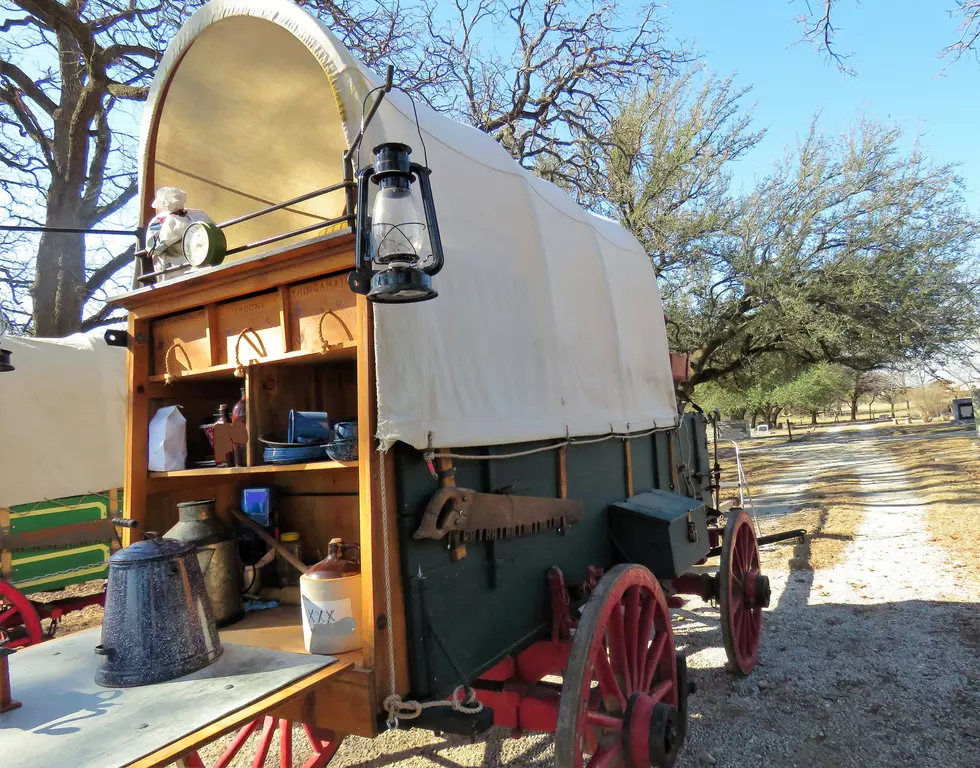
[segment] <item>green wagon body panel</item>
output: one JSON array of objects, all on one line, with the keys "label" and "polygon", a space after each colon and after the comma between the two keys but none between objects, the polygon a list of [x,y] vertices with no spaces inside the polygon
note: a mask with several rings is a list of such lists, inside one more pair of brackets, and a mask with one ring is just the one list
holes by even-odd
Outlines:
[{"label": "green wagon body panel", "polygon": [[[588,445],[570,445],[566,457],[568,497],[584,503],[583,519],[563,536],[553,532],[467,545],[467,557],[454,563],[450,559],[446,541],[414,540],[413,535],[429,498],[438,488],[419,452],[402,444],[395,447],[399,542],[403,569],[411,695],[430,699],[448,694],[460,681],[445,648],[469,680],[532,642],[550,636],[551,607],[545,572],[554,564],[562,570],[569,584],[582,581],[590,564],[607,568],[616,562],[609,542],[606,507],[627,497],[624,442],[614,439]],[[513,486],[513,493],[523,496],[556,497],[559,496],[557,452],[550,451],[514,459],[454,462],[456,485],[482,492]],[[669,433],[657,433],[631,441],[634,494],[654,489],[670,490]],[[703,419],[698,414],[686,414],[678,439],[683,444],[683,453],[696,473],[709,466]],[[504,455],[546,445],[544,442],[467,449],[459,452]],[[694,492],[703,492],[710,478],[696,478]],[[681,444],[674,447],[680,464]],[[694,495],[689,489],[679,489],[685,495]]]},{"label": "green wagon body panel", "polygon": [[[11,581],[21,592],[28,593],[57,590],[69,585],[107,577],[107,562],[111,548],[111,538],[99,541],[92,541],[70,546],[23,551],[12,553],[12,570]],[[45,529],[51,529],[70,524],[109,518],[109,496],[102,494],[84,495],[17,505],[10,508],[10,532],[14,534]],[[68,575],[57,576],[63,571],[79,569]]]}]

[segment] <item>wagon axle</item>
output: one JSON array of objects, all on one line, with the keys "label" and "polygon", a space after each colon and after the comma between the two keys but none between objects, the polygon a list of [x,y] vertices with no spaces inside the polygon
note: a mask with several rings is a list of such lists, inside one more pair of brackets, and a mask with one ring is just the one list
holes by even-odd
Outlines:
[{"label": "wagon axle", "polygon": [[[695,595],[707,602],[719,602],[721,592],[721,574],[693,574],[687,573],[671,581],[671,587],[675,595]],[[745,574],[742,580],[742,597],[744,604],[747,608],[768,608],[771,600],[771,589],[769,578],[760,572],[756,571]],[[670,607],[681,607],[672,602]]]}]

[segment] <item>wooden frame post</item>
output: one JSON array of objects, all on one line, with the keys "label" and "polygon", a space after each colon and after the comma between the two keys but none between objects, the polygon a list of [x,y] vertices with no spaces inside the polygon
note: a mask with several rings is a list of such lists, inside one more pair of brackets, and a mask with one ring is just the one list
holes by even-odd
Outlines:
[{"label": "wooden frame post", "polygon": [[[358,295],[357,300],[357,362],[358,436],[361,554],[362,574],[373,574],[372,581],[362,580],[362,629],[365,639],[363,665],[375,669],[375,689],[379,704],[390,694],[407,692],[408,684],[404,607],[401,584],[397,526],[397,501],[394,476],[395,468],[392,454],[388,452],[382,455],[376,450],[375,437],[377,426],[375,365],[373,336],[374,322],[372,307],[365,297]],[[394,641],[396,691],[390,691],[388,643]],[[385,490],[387,509],[381,504],[381,460],[385,461]],[[385,571],[386,567],[391,591],[391,616],[387,612],[385,594]],[[388,539],[388,562],[384,560],[384,534],[386,528]]]}]

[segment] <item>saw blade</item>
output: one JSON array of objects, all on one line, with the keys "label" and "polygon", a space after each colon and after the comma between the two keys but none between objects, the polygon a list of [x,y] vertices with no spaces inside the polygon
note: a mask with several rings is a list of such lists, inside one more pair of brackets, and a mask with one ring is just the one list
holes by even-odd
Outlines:
[{"label": "saw blade", "polygon": [[426,538],[437,540],[450,533],[459,533],[466,542],[489,541],[527,535],[550,530],[560,530],[581,520],[583,509],[582,502],[574,500],[480,493],[464,488],[443,488],[436,492],[429,501],[418,529],[413,536],[417,539]]}]

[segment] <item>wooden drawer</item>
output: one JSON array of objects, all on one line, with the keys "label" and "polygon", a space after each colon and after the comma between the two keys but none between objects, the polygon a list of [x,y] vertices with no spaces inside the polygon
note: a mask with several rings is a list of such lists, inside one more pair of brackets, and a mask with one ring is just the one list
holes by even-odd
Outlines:
[{"label": "wooden drawer", "polygon": [[324,341],[329,345],[354,341],[356,320],[355,297],[348,286],[347,275],[346,273],[293,285],[288,288],[288,302],[292,319],[290,326],[290,346],[292,350],[321,351]]},{"label": "wooden drawer", "polygon": [[150,325],[153,342],[153,373],[159,375],[166,374],[168,361],[171,375],[178,375],[183,372],[202,370],[210,366],[210,343],[206,310],[202,309],[156,320]]},{"label": "wooden drawer", "polygon": [[[273,291],[221,304],[217,308],[217,321],[221,359],[213,362],[217,364],[223,363],[247,365],[252,361],[281,356],[285,351],[285,338],[280,319],[280,302],[278,292]],[[236,361],[236,344],[240,358]]]}]

